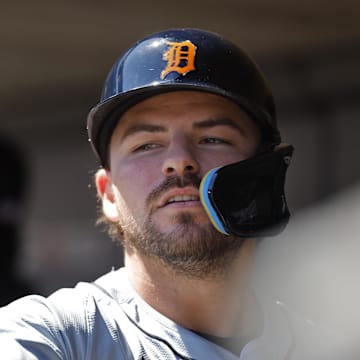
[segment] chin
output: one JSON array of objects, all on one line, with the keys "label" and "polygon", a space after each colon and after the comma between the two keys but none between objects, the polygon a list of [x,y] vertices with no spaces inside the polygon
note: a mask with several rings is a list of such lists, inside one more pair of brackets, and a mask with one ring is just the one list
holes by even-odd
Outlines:
[{"label": "chin", "polygon": [[200,226],[203,228],[213,228],[211,221],[205,213],[199,214],[195,214],[189,211],[182,211],[164,221],[165,225],[160,224],[159,228],[163,228],[165,232],[166,231],[170,231],[175,229],[179,231],[182,226],[187,231],[191,231],[192,227],[194,230]]}]

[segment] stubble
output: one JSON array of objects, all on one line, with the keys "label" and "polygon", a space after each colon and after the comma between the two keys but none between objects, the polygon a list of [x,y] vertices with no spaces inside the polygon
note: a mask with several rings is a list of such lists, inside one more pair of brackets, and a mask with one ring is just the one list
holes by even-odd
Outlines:
[{"label": "stubble", "polygon": [[[151,212],[140,227],[135,221],[125,222],[118,226],[123,235],[122,240],[125,249],[134,249],[145,256],[150,257],[166,266],[177,274],[191,278],[202,279],[207,279],[220,276],[225,276],[229,268],[240,250],[244,239],[219,233],[211,224],[200,224],[196,222],[196,217],[190,212],[183,211],[174,216],[172,223],[177,224],[171,232],[162,232],[153,220],[153,214]],[[194,176],[189,176],[182,178],[175,176],[167,179],[150,193],[146,201],[148,207],[165,192],[174,187],[183,187],[191,185],[198,188],[201,180]]]}]

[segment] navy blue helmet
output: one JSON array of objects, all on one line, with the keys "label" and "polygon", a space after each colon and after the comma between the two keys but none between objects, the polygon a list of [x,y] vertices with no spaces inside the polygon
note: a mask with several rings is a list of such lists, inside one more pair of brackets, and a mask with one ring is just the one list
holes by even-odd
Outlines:
[{"label": "navy blue helmet", "polygon": [[221,95],[234,101],[257,123],[262,132],[264,141],[269,141],[276,144],[280,142],[280,136],[276,121],[275,108],[272,94],[264,79],[263,75],[254,61],[241,49],[231,42],[217,34],[196,29],[172,29],[151,35],[137,42],[121,57],[117,60],[106,79],[100,101],[88,114],[87,123],[88,136],[94,151],[99,159],[102,166],[108,167],[108,147],[113,130],[122,114],[130,107],[149,97],[166,92],[182,90],[190,90],[203,91]]}]

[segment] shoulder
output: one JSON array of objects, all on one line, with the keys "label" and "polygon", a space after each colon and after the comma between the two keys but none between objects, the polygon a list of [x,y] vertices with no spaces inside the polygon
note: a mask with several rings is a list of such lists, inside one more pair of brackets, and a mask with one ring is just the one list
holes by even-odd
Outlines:
[{"label": "shoulder", "polygon": [[[82,316],[77,316],[77,319],[73,318],[71,312],[67,313],[64,308],[70,308],[55,302],[47,298],[39,296],[28,296],[17,300],[0,309],[0,347],[4,349],[7,356],[13,356],[17,352],[23,355],[19,358],[34,359],[68,359],[72,358],[72,348],[66,345],[74,339],[73,329],[77,328],[79,332],[86,332],[86,319]],[[84,352],[84,347],[78,346],[79,352]],[[79,303],[73,295],[74,303]],[[79,337],[78,344],[83,343]]]},{"label": "shoulder", "polygon": [[[118,308],[116,298],[112,295],[115,285],[110,283],[116,275],[111,272],[108,276],[106,275],[94,283],[79,283],[73,288],[66,288],[58,290],[48,297],[34,296],[28,296],[20,299],[0,309],[0,346],[7,348],[11,345],[8,339],[12,339],[12,343],[16,342],[23,351],[28,351],[32,354],[39,351],[41,355],[34,357],[38,359],[53,359],[48,353],[59,359],[87,358],[86,354],[99,352],[105,354],[113,349],[110,345],[116,343],[119,352],[126,346],[124,339],[119,330],[118,324],[126,322],[126,318]],[[33,359],[30,356],[25,358]]]}]

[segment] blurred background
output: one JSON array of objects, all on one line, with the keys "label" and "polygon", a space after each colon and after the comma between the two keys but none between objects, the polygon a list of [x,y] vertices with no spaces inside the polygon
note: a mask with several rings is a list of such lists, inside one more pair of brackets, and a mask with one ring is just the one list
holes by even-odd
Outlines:
[{"label": "blurred background", "polygon": [[34,284],[41,293],[48,294],[60,286],[73,286],[78,280],[91,280],[121,263],[121,249],[112,243],[100,229],[95,227],[96,215],[96,197],[92,178],[98,166],[87,142],[85,121],[88,110],[97,103],[106,74],[118,56],[135,41],[149,33],[171,27],[197,27],[220,33],[246,49],[258,62],[273,89],[278,109],[278,119],[284,140],[295,145],[295,157],[289,172],[287,190],[289,203],[295,218],[310,209],[356,187],[360,177],[359,155],[360,151],[360,73],[360,3],[355,0],[345,0],[338,2],[304,0],[300,2],[288,0],[184,0],[178,3],[163,0],[145,1],[54,1],[35,0],[30,2],[2,2],[0,16],[1,55],[0,60],[0,134],[17,143],[21,149],[26,167],[27,189],[19,225],[22,230],[16,269],[19,275]]}]

